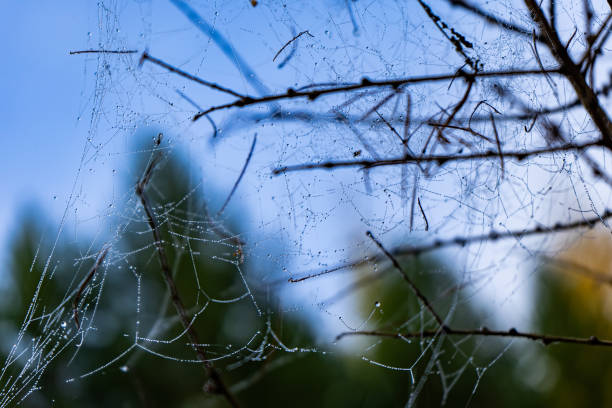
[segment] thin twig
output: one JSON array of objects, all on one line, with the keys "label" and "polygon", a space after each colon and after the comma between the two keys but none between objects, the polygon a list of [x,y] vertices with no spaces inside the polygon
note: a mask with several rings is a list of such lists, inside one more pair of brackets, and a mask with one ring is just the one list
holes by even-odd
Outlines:
[{"label": "thin twig", "polygon": [[371,331],[354,331],[341,333],[336,337],[336,341],[348,336],[355,336],[353,335],[384,337],[400,339],[413,338],[426,338],[437,337],[443,333],[447,335],[466,336],[474,336],[497,337],[520,338],[536,341],[541,341],[545,346],[554,343],[564,343],[594,346],[612,346],[612,340],[601,340],[594,336],[585,338],[545,335],[527,332],[522,332],[512,328],[506,331],[490,330],[485,327],[478,329],[454,329],[447,326],[446,330],[427,330],[409,333],[402,333]]},{"label": "thin twig", "polygon": [[[207,359],[205,350],[200,344],[197,333],[188,316],[174,280],[161,235],[161,233],[152,208],[147,196],[145,190],[155,166],[159,162],[158,155],[148,165],[142,177],[136,185],[136,193],[139,197],[146,214],[148,224],[150,226],[161,267],[162,276],[170,293],[170,297],[175,308],[178,316],[188,336],[190,342],[196,353],[197,358],[202,361],[209,379],[205,387],[208,392],[223,395],[229,404],[234,407],[239,407],[238,403],[223,381],[219,373]],[[156,144],[157,146],[162,140],[158,137]]]},{"label": "thin twig", "polygon": [[364,120],[374,112],[375,112],[379,109],[396,95],[397,95],[399,91],[397,90],[388,95],[384,98],[367,112],[359,119],[359,121],[363,121]]},{"label": "thin twig", "polygon": [[85,50],[71,51],[70,50],[69,55],[85,54],[95,53],[100,54],[133,54],[138,53],[138,50],[108,50],[100,49],[98,50],[92,49],[88,50]]},{"label": "thin twig", "polygon": [[341,167],[357,167],[368,168],[386,166],[392,166],[410,163],[426,163],[431,162],[436,163],[440,166],[448,163],[477,160],[488,160],[502,156],[506,158],[513,158],[520,161],[532,156],[568,151],[581,151],[594,146],[603,146],[602,139],[597,141],[580,144],[570,144],[531,150],[508,151],[490,150],[480,153],[476,153],[463,155],[455,154],[412,156],[404,156],[393,158],[377,160],[371,160],[367,159],[361,160],[331,161],[316,163],[309,163],[280,167],[273,170],[273,175],[278,175],[286,172],[319,169],[333,169]]},{"label": "thin twig", "polygon": [[[177,89],[176,92],[184,99],[197,109],[198,111],[202,111],[202,108],[194,101],[182,92],[181,91]],[[206,119],[208,120],[211,125],[213,129],[213,133],[212,138],[216,138],[218,134],[218,129],[215,123],[210,117],[209,115],[206,115]]]},{"label": "thin twig", "polygon": [[425,222],[425,231],[428,231],[429,229],[429,224],[426,216],[420,201],[420,198],[417,198],[417,202],[424,220]]},{"label": "thin twig", "polygon": [[490,117],[495,138],[500,160],[501,172],[501,176],[503,180],[504,176],[505,170],[504,161],[504,155],[502,151],[501,144],[497,129],[495,123],[494,117],[492,113],[490,113]]},{"label": "thin twig", "polygon": [[392,133],[396,135],[402,144],[406,143],[405,142],[405,140],[401,137],[397,131],[378,111],[376,111],[376,113],[378,116],[383,122],[391,131]]},{"label": "thin twig", "polygon": [[428,122],[427,125],[433,127],[439,127],[460,130],[467,132],[488,142],[492,142],[493,141],[489,138],[476,131],[469,127],[465,127],[461,126],[446,124],[448,125],[445,125],[441,123],[432,122]]},{"label": "thin twig", "polygon": [[73,303],[73,315],[77,328],[80,328],[80,322],[78,314],[78,308],[80,299],[85,289],[99,268],[102,264],[110,248],[111,247],[105,247],[100,253],[94,265],[80,286],[75,296]]},{"label": "thin twig", "polygon": [[[463,0],[447,0],[450,4],[454,6],[458,6],[476,15],[484,18],[488,22],[492,24],[500,27],[506,30],[522,35],[526,37],[530,37],[531,35],[530,31],[524,28],[517,26],[510,22],[502,20],[502,19],[487,12],[474,5],[470,4]],[[536,38],[541,42],[545,42],[541,35]]]},{"label": "thin twig", "polygon": [[145,61],[149,61],[164,68],[169,71],[183,77],[200,84],[219,91],[230,94],[231,95],[243,99],[247,98],[247,96],[242,95],[228,88],[224,87],[212,82],[207,81],[188,73],[177,68],[163,61],[151,56],[146,52],[144,52],[141,57],[140,62],[140,66]]},{"label": "thin twig", "polygon": [[[428,244],[399,246],[389,252],[395,257],[404,256],[419,256],[439,249],[457,246],[463,247],[467,245],[489,241],[494,242],[510,238],[517,239],[534,236],[557,233],[587,227],[592,228],[597,224],[606,220],[612,217],[612,210],[607,210],[602,213],[591,218],[585,219],[564,224],[557,223],[549,227],[539,225],[533,228],[516,230],[500,231],[493,230],[484,234],[469,236],[460,236],[444,240],[438,240]],[[359,260],[339,265],[320,272],[312,273],[306,276],[299,278],[291,278],[289,282],[299,282],[329,274],[338,271],[346,269],[359,267],[371,263],[375,263],[383,261],[382,257],[374,255],[375,256],[368,256],[366,260]]]},{"label": "thin twig", "polygon": [[[368,231],[366,235],[371,238],[391,262],[394,268],[400,272],[402,276],[427,310],[432,314],[439,326],[438,330],[424,330],[417,332],[405,333],[401,333],[370,331],[354,331],[341,333],[336,338],[336,342],[346,336],[361,335],[396,338],[397,339],[437,337],[441,335],[460,336],[474,336],[497,337],[522,338],[541,342],[546,345],[553,343],[561,343],[576,344],[594,346],[612,346],[612,340],[601,340],[594,336],[587,338],[545,335],[526,332],[521,332],[513,328],[506,331],[495,330],[491,330],[485,327],[478,329],[456,329],[446,325],[444,321],[433,307],[429,300],[416,286],[412,281],[394,256]],[[609,211],[607,215],[612,215]]]},{"label": "thin twig", "polygon": [[[452,122],[456,115],[461,109],[467,101],[468,98],[473,86],[474,82],[472,79],[468,79],[468,85],[461,100],[456,104],[450,114],[442,125],[442,127],[446,127],[448,125]],[[438,127],[438,132],[439,138],[443,138],[442,134],[442,130]]]},{"label": "thin twig", "polygon": [[556,30],[556,1],[554,0],[549,0],[549,14],[550,24],[553,29]]},{"label": "thin twig", "polygon": [[250,150],[240,173],[229,194],[224,203],[217,213],[217,217],[221,215],[225,209],[237,188],[241,180],[244,175],[248,165],[252,157],[256,143],[257,139],[257,134],[254,134],[253,141],[251,145]]},{"label": "thin twig", "polygon": [[608,147],[612,147],[612,122],[601,105],[595,93],[592,88],[588,86],[585,77],[581,74],[579,66],[576,65],[561,42],[557,33],[554,29],[550,27],[542,11],[535,0],[524,0],[525,3],[531,14],[533,21],[538,25],[546,40],[546,42],[551,52],[561,67],[561,72],[570,82],[578,98],[585,109],[600,132]]},{"label": "thin twig", "polygon": [[514,328],[505,331],[491,330],[485,327],[478,329],[456,329],[447,325],[434,308],[429,300],[418,288],[412,281],[394,256],[368,231],[366,235],[371,238],[391,262],[394,268],[400,272],[402,276],[427,310],[432,314],[439,326],[438,330],[423,330],[418,332],[406,333],[396,333],[372,331],[354,331],[342,333],[336,337],[336,341],[350,335],[364,335],[402,339],[409,338],[417,338],[436,337],[442,335],[475,336],[523,338],[535,341],[540,341],[547,345],[553,343],[565,343],[595,346],[612,346],[612,340],[601,340],[594,336],[587,338],[583,338],[560,336],[543,335],[526,332],[520,332]]},{"label": "thin twig", "polygon": [[[453,44],[455,51],[459,53],[464,59],[465,63],[471,67],[475,72],[479,70],[478,61],[468,56],[463,48],[473,48],[473,44],[467,41],[465,37],[451,27],[450,27],[438,16],[432,11],[431,7],[421,0],[417,0],[430,19],[447,40]],[[450,36],[446,31],[450,31]]]},{"label": "thin twig", "polygon": [[315,37],[311,34],[310,34],[308,30],[306,30],[301,32],[295,36],[281,47],[281,48],[275,55],[272,61],[274,62],[275,60],[285,48],[300,37],[305,34],[309,34],[308,35],[313,38]]},{"label": "thin twig", "polygon": [[406,92],[406,110],[404,122],[403,133],[403,137],[402,141],[405,146],[407,146],[410,137],[409,134],[410,127],[411,121],[411,113],[412,105],[411,96],[409,92]]},{"label": "thin twig", "polygon": [[367,231],[366,234],[379,248],[384,254],[391,262],[395,269],[399,271],[402,277],[408,284],[411,289],[423,304],[429,311],[435,319],[438,324],[442,327],[444,327],[444,321],[438,314],[430,303],[427,298],[418,288],[413,282],[394,256],[389,252],[385,248],[380,241],[376,239],[370,231]]},{"label": "thin twig", "polygon": [[312,101],[323,95],[346,92],[367,88],[388,87],[397,88],[403,85],[443,81],[452,80],[458,77],[464,78],[468,80],[475,78],[510,77],[549,74],[561,74],[558,68],[552,68],[543,71],[539,69],[493,71],[473,73],[469,73],[462,71],[457,73],[425,76],[419,76],[393,80],[382,80],[378,81],[365,78],[359,83],[332,87],[307,91],[298,91],[291,88],[286,93],[268,95],[260,97],[251,97],[247,96],[226,104],[214,106],[206,110],[195,115],[192,120],[195,121],[203,116],[216,111],[237,107],[242,108],[248,106],[286,99],[307,98]]},{"label": "thin twig", "polygon": [[[588,47],[580,61],[577,65],[584,68],[582,70],[584,73],[590,64],[591,65],[606,41],[607,37],[610,33],[611,27],[606,28],[612,17],[612,12],[606,16],[604,21],[595,35],[588,39]],[[593,47],[600,38],[602,38],[599,45],[593,53]],[[587,61],[588,63],[584,65]]]}]

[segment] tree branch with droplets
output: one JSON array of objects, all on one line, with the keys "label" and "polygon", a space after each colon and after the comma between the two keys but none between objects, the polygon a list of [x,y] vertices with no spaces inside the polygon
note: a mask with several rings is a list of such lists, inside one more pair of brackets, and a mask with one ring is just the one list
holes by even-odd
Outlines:
[{"label": "tree branch with droplets", "polygon": [[404,280],[415,294],[424,307],[433,317],[438,327],[436,330],[422,330],[418,332],[410,332],[402,333],[398,332],[368,331],[359,331],[359,330],[341,333],[336,338],[337,341],[348,336],[367,336],[384,337],[400,339],[419,338],[434,338],[444,336],[464,336],[501,337],[539,341],[546,345],[554,343],[560,343],[573,344],[587,346],[599,346],[612,347],[612,340],[602,340],[595,336],[591,336],[586,338],[540,334],[520,331],[515,328],[511,328],[507,330],[491,330],[487,327],[483,327],[476,329],[467,329],[455,328],[448,325],[435,309],[430,301],[425,295],[414,283],[398,261],[369,230],[366,234],[376,245],[390,261],[394,269],[398,271]]},{"label": "tree branch with droplets", "polygon": [[[180,321],[186,333],[198,359],[202,362],[209,379],[205,386],[205,391],[223,396],[230,405],[237,408],[239,404],[224,382],[220,374],[206,357],[206,351],[199,341],[198,333],[193,326],[193,322],[188,316],[183,302],[173,277],[158,222],[146,192],[146,187],[150,181],[155,168],[161,159],[160,155],[154,155],[137,184],[135,191],[145,212],[147,221],[151,230],[161,269],[161,273],[169,292],[170,297]],[[161,143],[161,134],[156,141],[156,147]]]}]

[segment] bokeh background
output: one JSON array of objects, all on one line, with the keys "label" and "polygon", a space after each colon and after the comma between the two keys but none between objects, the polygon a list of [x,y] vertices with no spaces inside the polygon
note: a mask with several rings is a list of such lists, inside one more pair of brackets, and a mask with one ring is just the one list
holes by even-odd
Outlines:
[{"label": "bokeh background", "polygon": [[[220,134],[213,138],[209,122],[191,124],[194,105],[208,106],[232,99],[184,81],[146,63],[139,69],[137,60],[144,49],[189,71],[243,92],[264,93],[313,82],[355,80],[365,73],[374,77],[448,70],[445,47],[414,6],[383,2],[370,10],[361,2],[323,1],[307,6],[262,1],[255,8],[246,0],[237,5],[205,0],[192,6],[229,41],[253,74],[225,54],[212,35],[206,35],[170,2],[68,2],[60,4],[10,3],[0,17],[3,62],[0,66],[0,138],[4,159],[0,161],[4,193],[0,203],[0,335],[2,406],[225,406],[225,400],[204,393],[205,374],[194,356],[166,295],[150,231],[133,189],[149,162],[158,155],[162,158],[148,189],[156,211],[177,283],[210,356],[237,397],[246,406],[399,406],[413,402],[418,406],[612,406],[612,393],[606,385],[612,361],[605,349],[504,339],[447,337],[436,339],[335,338],[341,332],[365,329],[413,332],[432,327],[431,319],[396,271],[384,265],[367,265],[311,283],[291,285],[287,281],[372,251],[363,234],[382,220],[400,225],[386,237],[414,242],[427,236],[424,225],[409,228],[399,192],[392,198],[385,188],[401,190],[389,173],[365,182],[363,174],[269,176],[273,166],[323,157],[319,146],[353,155],[355,144],[342,142],[342,130],[320,126],[318,133],[268,117],[271,107],[214,118]],[[549,241],[549,256],[515,255],[516,243],[462,256],[442,251],[401,262],[403,267],[453,327],[512,327],[549,334],[610,338],[610,234],[602,228]],[[465,228],[456,201],[441,199],[426,206],[430,219],[444,225],[435,233],[469,233],[488,226],[472,219]],[[75,325],[72,301],[103,247],[113,248],[80,298],[81,328]],[[520,51],[507,49],[507,38],[483,25],[472,35],[501,49],[510,64],[521,60]],[[255,133],[258,139],[253,161],[225,213],[217,214],[241,169]],[[295,55],[281,66],[270,57],[290,38],[306,28],[314,38],[301,38]],[[103,48],[139,50],[134,55],[70,55],[68,51]],[[461,15],[445,4],[431,3],[460,28]],[[23,331],[22,323],[37,292],[36,319]],[[581,273],[577,265],[603,273],[599,283]],[[494,11],[520,10],[520,4],[491,3]],[[467,276],[467,265],[483,267],[480,275]],[[448,181],[440,179],[434,186],[447,192]],[[536,171],[533,184],[545,183]],[[535,205],[547,215],[550,207]],[[20,388],[18,378],[29,380]],[[161,132],[162,145],[154,145]]]}]

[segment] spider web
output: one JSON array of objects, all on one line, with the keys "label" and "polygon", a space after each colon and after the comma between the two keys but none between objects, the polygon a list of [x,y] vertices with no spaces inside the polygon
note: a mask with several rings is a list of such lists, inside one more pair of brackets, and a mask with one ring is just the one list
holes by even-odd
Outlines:
[{"label": "spider web", "polygon": [[[566,103],[574,98],[570,86],[545,77],[487,78],[479,81],[459,116],[473,116],[472,133],[459,130],[438,134],[432,123],[443,123],[469,86],[461,79],[400,87],[368,88],[306,100],[297,98],[212,113],[194,122],[192,116],[210,107],[233,102],[236,97],[177,75],[177,69],[251,97],[361,82],[457,73],[471,59],[487,70],[514,69],[534,60],[532,44],[482,21],[465,19],[446,5],[429,4],[445,23],[474,44],[462,57],[417,2],[324,1],[304,4],[262,1],[254,8],[250,2],[187,2],[176,0],[162,4],[103,1],[97,7],[97,29],[84,48],[103,50],[138,50],[134,53],[98,53],[84,56],[86,83],[83,112],[89,112],[89,130],[73,192],[51,250],[40,243],[31,269],[42,271],[32,300],[1,372],[0,407],[20,403],[42,388],[40,382],[50,364],[68,355],[67,384],[75,384],[109,372],[129,373],[144,357],[165,360],[178,367],[203,365],[193,352],[196,346],[206,349],[207,361],[240,379],[229,386],[236,393],[256,387],[261,375],[247,368],[271,359],[266,376],[292,361],[288,355],[316,354],[332,363],[340,357],[401,375],[406,407],[435,397],[433,404],[446,405],[458,383],[470,383],[461,403],[468,406],[490,367],[516,349],[514,340],[493,341],[475,336],[452,337],[439,330],[432,336],[404,337],[401,333],[426,333],[438,327],[429,307],[416,297],[365,232],[369,231],[389,248],[397,244],[419,244],[541,226],[583,219],[584,213],[603,214],[608,197],[600,181],[589,176],[577,153],[567,151],[520,160],[498,160],[412,163],[399,166],[353,167],[273,174],[273,169],[306,163],[371,160],[417,154],[448,155],[496,149],[493,130],[503,137],[496,142],[509,152],[550,146],[550,124],[539,120],[528,133],[529,121],[494,121],[496,115]],[[401,262],[446,323],[457,322],[467,327],[520,325],[528,307],[534,257],[560,254],[575,238],[556,234],[552,237],[522,237],[453,247]],[[189,328],[181,327],[159,273],[158,251],[151,222],[134,187],[147,176],[148,165],[152,170],[146,189],[190,321],[188,327],[203,328],[210,316],[223,316],[217,337],[205,335],[197,346],[189,339]],[[94,206],[98,216],[77,222],[92,237],[78,255],[59,253],[70,212]],[[587,142],[594,131],[581,112],[562,112],[553,118],[569,132],[562,137],[573,143]],[[302,320],[313,329],[313,340],[293,342],[274,325],[278,318]],[[489,10],[529,27],[529,15],[508,2],[490,1]],[[62,300],[48,303],[40,294],[51,279],[64,289]],[[88,201],[88,190],[109,184],[110,201],[102,205]],[[371,330],[399,333],[400,339],[350,336],[337,338],[338,334]],[[171,71],[142,56],[144,52],[175,67]],[[433,397],[422,390],[435,380],[441,392]],[[553,56],[541,55],[544,67],[554,65]],[[91,350],[111,350],[122,350],[112,355]]]}]

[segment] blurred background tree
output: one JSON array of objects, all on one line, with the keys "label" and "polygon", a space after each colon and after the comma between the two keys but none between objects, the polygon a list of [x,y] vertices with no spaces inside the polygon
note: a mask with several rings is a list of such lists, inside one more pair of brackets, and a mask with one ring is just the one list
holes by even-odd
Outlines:
[{"label": "blurred background tree", "polygon": [[[149,190],[179,293],[194,319],[193,325],[212,360],[237,398],[251,406],[401,406],[418,387],[417,406],[491,406],[503,393],[504,406],[525,405],[530,392],[517,381],[509,392],[509,378],[501,374],[511,367],[506,353],[490,369],[486,365],[506,348],[505,341],[443,337],[432,343],[418,339],[361,339],[356,342],[372,342],[360,360],[345,349],[327,350],[317,348],[317,329],[305,314],[282,312],[282,303],[273,289],[258,286],[251,280],[251,299],[236,264],[247,278],[256,271],[245,257],[238,221],[223,223],[213,220],[201,191],[193,186],[190,170],[176,152],[167,154],[152,175]],[[131,220],[122,224],[121,239],[113,243],[107,257],[78,297],[78,327],[73,306],[78,288],[85,282],[107,238],[64,239],[56,245],[47,280],[43,280],[35,319],[28,325],[25,338],[35,342],[45,338],[48,343],[39,347],[54,356],[43,376],[36,380],[36,390],[23,401],[23,406],[128,406],[225,406],[227,401],[203,392],[205,374],[195,357],[164,286],[150,228],[133,189],[149,161],[163,150],[141,145],[131,164],[133,177],[125,180],[125,193],[135,195],[118,214]],[[48,223],[40,209],[26,208],[11,248],[10,282],[3,287],[2,342],[5,356],[16,338],[51,251],[51,242],[42,238]],[[356,271],[358,279],[350,291],[356,293],[363,320],[362,328],[395,329],[404,332],[417,332],[423,328],[435,328],[431,317],[394,268],[374,271],[365,267]],[[453,326],[474,327],[485,311],[475,309],[453,269],[429,257],[417,257],[402,266],[443,315],[450,315]],[[61,332],[48,334],[49,319],[62,316]],[[17,358],[3,378],[18,375],[23,360]],[[487,384],[473,397],[475,386],[481,381]],[[146,350],[134,347],[135,335]],[[58,354],[57,344],[67,346]],[[39,366],[30,371],[43,374]],[[60,314],[44,313],[55,308]],[[362,278],[369,284],[358,284]]]},{"label": "blurred background tree", "polygon": [[[317,329],[305,314],[283,313],[281,303],[273,289],[252,285],[250,298],[236,264],[247,277],[256,272],[244,256],[238,221],[222,224],[211,217],[205,198],[191,183],[190,170],[175,153],[167,154],[152,176],[149,189],[179,293],[194,319],[193,325],[211,358],[238,399],[255,406],[401,406],[417,388],[417,406],[535,406],[544,401],[559,403],[581,397],[580,387],[572,386],[581,363],[589,381],[582,392],[594,401],[600,401],[597,393],[588,392],[603,379],[588,367],[607,365],[594,348],[580,351],[593,360],[572,360],[566,346],[554,346],[544,351],[547,364],[562,367],[558,381],[546,392],[531,388],[511,374],[514,353],[505,353],[507,340],[442,337],[432,343],[418,339],[360,339],[356,342],[371,342],[361,359],[341,349],[327,351],[316,348]],[[68,345],[56,356],[38,381],[38,390],[24,400],[23,406],[184,406],[226,406],[225,400],[202,392],[206,379],[176,315],[160,273],[160,266],[145,215],[135,195],[118,214],[134,218],[122,226],[121,239],[113,244],[103,264],[83,290],[79,304],[79,328],[74,318],[75,289],[81,286],[96,261],[103,239],[94,240],[100,248],[86,247],[91,237],[62,241],[56,246],[48,279],[43,282],[37,313],[41,318],[29,324],[26,337],[33,339],[49,338],[47,349],[55,348],[54,341]],[[373,270],[362,266],[350,291],[356,293],[363,322],[360,328],[418,333],[422,329],[435,329],[435,323],[396,269]],[[41,237],[48,223],[39,209],[26,208],[12,247],[11,282],[3,287],[3,321],[2,340],[5,356],[21,325],[53,245]],[[401,264],[405,271],[453,327],[475,327],[487,311],[478,309],[455,271],[430,257],[418,257]],[[602,315],[578,311],[583,300],[594,300],[592,296],[560,279],[576,276],[543,274],[546,290],[536,295],[541,301],[536,326],[547,332],[572,332],[581,321],[587,333],[592,322],[601,319]],[[124,181],[126,194],[131,194],[146,165],[158,152],[141,146],[131,165],[133,177]],[[48,337],[46,309],[62,308],[63,332]],[[14,375],[21,369],[19,359],[8,368]],[[148,349],[133,348],[137,329],[138,343]],[[574,299],[574,303],[563,303],[562,299]],[[94,370],[93,375],[77,378]]]}]

